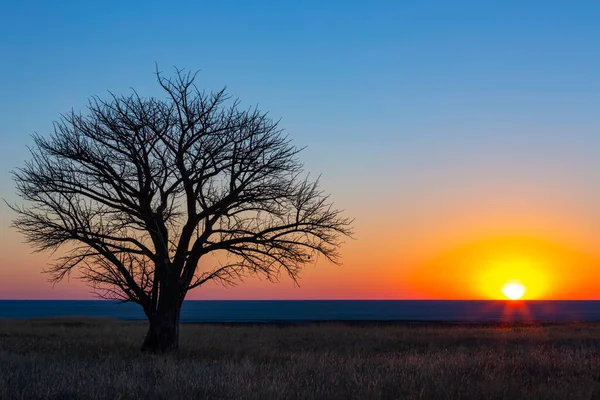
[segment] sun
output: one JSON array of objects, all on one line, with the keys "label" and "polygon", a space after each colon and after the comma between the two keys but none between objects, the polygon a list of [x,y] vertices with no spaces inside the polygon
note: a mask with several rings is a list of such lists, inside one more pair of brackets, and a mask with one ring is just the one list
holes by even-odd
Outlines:
[{"label": "sun", "polygon": [[513,300],[517,300],[521,298],[524,294],[526,290],[525,286],[518,282],[507,282],[502,288],[503,293],[508,299]]}]

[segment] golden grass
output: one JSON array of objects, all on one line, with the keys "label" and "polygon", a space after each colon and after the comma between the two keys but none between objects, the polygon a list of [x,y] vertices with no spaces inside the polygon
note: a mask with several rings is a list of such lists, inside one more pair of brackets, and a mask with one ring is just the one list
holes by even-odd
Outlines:
[{"label": "golden grass", "polygon": [[539,326],[381,325],[314,324],[281,326],[263,325],[182,325],[179,354],[151,355],[140,353],[139,347],[145,333],[146,324],[97,319],[63,319],[15,321],[11,320],[0,321],[0,399],[169,399],[192,398],[222,399],[226,398],[255,399],[514,399],[525,398],[548,399],[589,399],[600,386],[597,380],[600,369],[600,324],[582,324]]}]

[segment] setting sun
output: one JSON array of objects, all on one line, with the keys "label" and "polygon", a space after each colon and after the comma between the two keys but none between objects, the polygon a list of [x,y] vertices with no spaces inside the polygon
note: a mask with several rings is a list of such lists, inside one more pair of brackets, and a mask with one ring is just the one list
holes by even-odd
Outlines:
[{"label": "setting sun", "polygon": [[517,300],[521,298],[524,294],[526,290],[524,286],[520,283],[516,282],[510,282],[505,284],[502,288],[503,293],[508,299],[513,300]]}]

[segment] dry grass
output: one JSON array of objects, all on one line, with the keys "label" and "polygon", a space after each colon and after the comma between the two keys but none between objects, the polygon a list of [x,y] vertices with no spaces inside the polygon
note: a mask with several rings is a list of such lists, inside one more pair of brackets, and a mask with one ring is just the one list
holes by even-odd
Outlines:
[{"label": "dry grass", "polygon": [[296,326],[206,325],[183,325],[181,331],[181,348],[178,354],[151,356],[137,350],[145,333],[145,324],[93,319],[61,319],[57,320],[0,321],[0,399],[36,398],[125,399],[229,398],[268,399],[382,398],[397,399],[510,399],[527,398],[550,399],[590,399],[593,391],[600,389],[596,379],[600,370],[600,324],[504,327],[495,326],[373,325],[316,324]]}]

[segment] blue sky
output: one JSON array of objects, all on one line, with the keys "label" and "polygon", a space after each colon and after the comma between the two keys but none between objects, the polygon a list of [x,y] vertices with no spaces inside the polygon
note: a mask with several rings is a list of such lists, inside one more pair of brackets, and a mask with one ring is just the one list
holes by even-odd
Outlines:
[{"label": "blue sky", "polygon": [[[157,94],[153,78],[155,61],[164,72],[172,73],[172,66],[202,70],[200,80],[208,89],[226,85],[248,105],[258,104],[282,122],[299,143],[308,145],[316,160],[327,158],[341,170],[353,167],[339,161],[351,159],[371,172],[359,159],[365,157],[378,164],[408,157],[442,148],[472,154],[491,151],[497,140],[506,146],[523,135],[560,150],[566,137],[565,129],[578,130],[573,136],[598,144],[595,133],[600,93],[600,55],[598,50],[600,6],[595,2],[530,1],[462,2],[293,2],[156,2],[42,2],[20,1],[1,4],[0,45],[4,61],[0,67],[1,143],[7,154],[3,154],[3,170],[19,162],[31,131],[48,131],[52,120],[69,108],[81,109],[90,95],[127,91],[130,86],[147,95]],[[383,151],[387,157],[371,158]],[[331,157],[338,148],[340,157]],[[392,153],[410,150],[401,156]]]},{"label": "blue sky", "polygon": [[[165,74],[172,74],[173,66],[200,71],[199,84],[211,90],[225,85],[248,106],[257,105],[283,121],[282,125],[300,146],[308,146],[303,157],[309,170],[323,174],[323,185],[345,209],[357,216],[358,233],[389,224],[397,225],[397,241],[402,242],[418,224],[433,229],[428,220],[434,217],[445,224],[455,223],[469,210],[502,215],[518,208],[522,214],[542,212],[577,223],[580,229],[593,232],[600,219],[600,7],[598,1],[529,1],[332,1],[274,2],[217,1],[161,2],[3,1],[0,5],[0,191],[7,200],[15,200],[8,171],[25,161],[31,132],[47,133],[61,112],[83,109],[89,96],[127,92],[131,86],[143,95],[160,95],[153,75],[156,62]],[[0,214],[3,227],[8,224],[11,214],[2,204]],[[369,215],[369,210],[388,209],[389,213]]]}]

